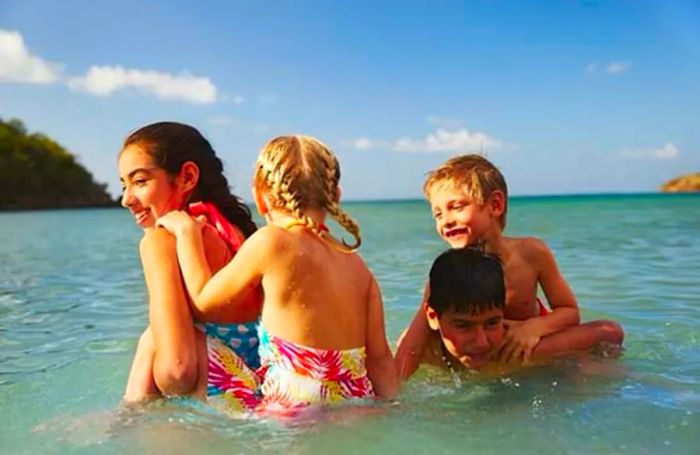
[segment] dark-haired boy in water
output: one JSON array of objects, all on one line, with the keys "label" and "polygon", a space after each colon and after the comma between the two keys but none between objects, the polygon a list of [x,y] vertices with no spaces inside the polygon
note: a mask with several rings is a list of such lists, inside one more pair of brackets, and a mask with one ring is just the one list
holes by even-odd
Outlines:
[{"label": "dark-haired boy in water", "polygon": [[[621,345],[624,334],[618,323],[603,320],[580,324],[580,314],[575,296],[559,269],[552,252],[544,242],[534,237],[508,237],[504,235],[508,202],[508,192],[505,178],[493,164],[482,156],[472,154],[455,157],[428,174],[424,187],[425,194],[429,201],[439,235],[453,248],[480,246],[487,252],[498,256],[502,262],[505,284],[504,326],[508,329],[503,336],[496,355],[502,363],[527,363],[538,348],[538,344],[551,336],[576,336],[571,341],[578,351],[596,346],[601,340]],[[416,370],[430,333],[424,309],[428,297],[427,286],[424,302],[399,342],[396,358],[398,370],[404,379]],[[549,306],[544,306],[537,297],[538,287],[542,290]]]},{"label": "dark-haired boy in water", "polygon": [[[427,363],[452,371],[454,375],[459,370],[463,368],[501,372],[504,365],[497,362],[496,355],[505,338],[504,312],[506,300],[506,290],[501,262],[497,257],[473,248],[459,248],[445,251],[434,262],[430,271],[429,298],[423,309],[429,325],[432,330],[419,356],[419,363]],[[562,332],[544,338],[532,349],[531,362],[540,362],[550,358],[588,350],[601,341],[616,343],[622,341],[612,337],[601,337],[605,332],[597,329],[595,325],[588,324],[574,327]]]}]

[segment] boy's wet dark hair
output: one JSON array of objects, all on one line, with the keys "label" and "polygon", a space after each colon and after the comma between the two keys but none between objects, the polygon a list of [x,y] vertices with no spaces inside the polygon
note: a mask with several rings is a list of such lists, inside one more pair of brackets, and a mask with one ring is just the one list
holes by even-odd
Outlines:
[{"label": "boy's wet dark hair", "polygon": [[498,256],[487,254],[474,247],[451,249],[440,254],[433,264],[430,271],[430,295],[428,301],[429,306],[437,312],[438,316],[442,316],[446,311],[474,314],[495,308],[503,309],[505,305],[505,287],[503,269]]}]

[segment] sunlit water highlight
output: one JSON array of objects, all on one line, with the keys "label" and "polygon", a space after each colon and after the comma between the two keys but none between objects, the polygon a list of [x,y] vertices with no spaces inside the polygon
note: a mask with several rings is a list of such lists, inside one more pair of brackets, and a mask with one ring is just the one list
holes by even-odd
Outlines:
[{"label": "sunlit water highlight", "polygon": [[[223,417],[201,404],[188,401],[161,402],[131,411],[119,405],[135,342],[146,321],[146,299],[136,246],[141,233],[123,210],[95,210],[0,213],[0,451],[4,453],[290,453],[541,453],[697,453],[700,397],[700,196],[617,196],[514,198],[509,209],[509,234],[541,236],[552,247],[579,300],[584,319],[607,318],[621,322],[626,330],[625,353],[621,359],[572,359],[500,379],[464,378],[460,388],[443,372],[425,368],[407,384],[395,404],[334,409],[295,422]],[[389,337],[394,341],[414,313],[431,260],[444,246],[434,232],[428,208],[423,202],[348,203],[348,210],[359,220],[364,238],[363,255],[379,279],[384,294]]]}]

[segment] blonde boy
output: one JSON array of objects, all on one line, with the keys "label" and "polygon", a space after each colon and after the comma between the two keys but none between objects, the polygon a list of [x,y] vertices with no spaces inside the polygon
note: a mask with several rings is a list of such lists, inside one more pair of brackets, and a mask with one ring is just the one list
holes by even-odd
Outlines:
[{"label": "blonde boy", "polygon": [[[481,245],[486,253],[497,255],[502,260],[506,286],[505,325],[507,330],[503,343],[493,357],[502,362],[528,362],[533,351],[542,338],[557,333],[557,340],[565,339],[565,330],[580,325],[580,314],[575,296],[559,269],[552,252],[542,240],[532,237],[508,237],[503,235],[508,205],[508,191],[504,177],[492,163],[482,156],[471,154],[452,158],[428,175],[424,185],[424,192],[430,203],[438,234],[453,248]],[[425,315],[428,298],[427,286],[424,302],[409,328],[399,342],[396,360],[403,378],[410,376],[421,361],[431,333]],[[570,350],[579,351],[591,348],[601,341],[613,340],[621,343],[623,336],[621,326],[609,320],[590,323],[587,337],[577,336]],[[538,285],[542,290],[550,307],[545,307],[537,297]]]}]

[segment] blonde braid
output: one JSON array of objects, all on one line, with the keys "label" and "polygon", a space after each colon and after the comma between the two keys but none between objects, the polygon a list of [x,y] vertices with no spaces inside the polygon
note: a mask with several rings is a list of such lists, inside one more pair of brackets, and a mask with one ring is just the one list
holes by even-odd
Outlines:
[{"label": "blonde braid", "polygon": [[342,240],[343,245],[353,251],[358,249],[361,245],[362,241],[360,234],[359,224],[343,210],[339,206],[336,202],[331,202],[326,208],[331,216],[344,228],[356,239],[355,243],[351,245]]},{"label": "blonde braid", "polygon": [[285,170],[285,166],[275,163],[269,158],[268,160],[261,162],[261,166],[266,172],[264,178],[265,185],[269,188],[270,194],[275,201],[277,206],[291,215],[295,218],[304,226],[321,237],[323,237],[323,233],[317,223],[311,218],[303,214],[306,204],[295,192],[291,190],[288,182],[293,181],[297,178],[301,170],[293,166]]},{"label": "blonde braid", "polygon": [[269,141],[258,158],[258,167],[255,178],[256,184],[267,189],[276,207],[291,215],[302,225],[323,239],[330,237],[319,224],[303,212],[310,208],[324,209],[345,229],[355,238],[356,242],[352,245],[342,241],[344,247],[354,251],[362,244],[358,224],[341,209],[336,201],[340,173],[338,161],[333,153],[325,144],[310,136],[282,136]]},{"label": "blonde braid", "polygon": [[294,216],[301,224],[309,229],[318,236],[323,237],[323,233],[321,230],[319,225],[310,217],[303,214],[304,206],[303,201],[293,192],[289,190],[289,186],[286,184],[280,185],[280,191],[277,195],[283,203],[283,209]]},{"label": "blonde braid", "polygon": [[360,246],[362,242],[360,234],[359,226],[355,220],[342,210],[336,200],[338,188],[339,172],[339,165],[337,159],[330,150],[324,144],[323,149],[325,153],[323,154],[326,173],[326,185],[325,208],[331,216],[334,219],[347,231],[355,238],[356,242],[351,245],[342,240],[343,245],[353,251],[357,250]]}]

